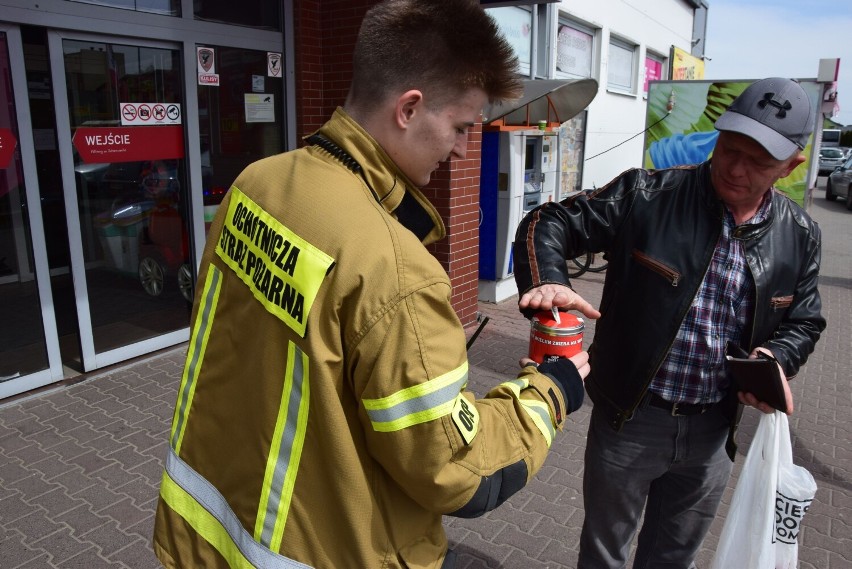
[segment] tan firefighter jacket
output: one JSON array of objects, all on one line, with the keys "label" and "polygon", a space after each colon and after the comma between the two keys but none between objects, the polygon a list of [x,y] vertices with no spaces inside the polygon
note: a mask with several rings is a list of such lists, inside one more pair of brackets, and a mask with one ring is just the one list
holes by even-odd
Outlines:
[{"label": "tan firefighter jacket", "polygon": [[211,225],[201,265],[185,369],[179,389],[155,524],[154,549],[165,567],[441,568],[448,550],[441,515],[479,516],[525,485],[543,463],[555,430],[561,428],[565,403],[560,387],[530,366],[477,401],[465,388],[468,376],[465,333],[450,303],[451,288],[447,273],[423,245],[444,237],[444,227],[435,209],[401,173],[374,140],[340,108],[307,147],[261,160],[249,166],[235,181]]}]

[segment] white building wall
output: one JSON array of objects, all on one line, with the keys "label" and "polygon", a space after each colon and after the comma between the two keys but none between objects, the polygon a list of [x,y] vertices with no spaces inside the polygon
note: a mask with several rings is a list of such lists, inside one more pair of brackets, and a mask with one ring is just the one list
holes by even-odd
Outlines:
[{"label": "white building wall", "polygon": [[[690,54],[692,47],[696,0],[561,0],[557,3],[488,8],[519,57],[521,74],[536,79],[566,79],[592,77],[598,81],[599,92],[588,108],[584,148],[585,154],[580,188],[589,189],[603,185],[625,170],[642,165],[646,111],[644,91],[646,55],[650,54],[662,61],[663,74],[661,79],[669,79],[670,55],[673,45]],[[633,61],[632,86],[629,90],[615,88],[609,84],[608,76],[613,64],[612,38],[632,50]],[[565,36],[564,50],[559,50],[559,28],[564,20],[578,29]],[[575,171],[570,165],[571,156],[565,156],[569,162],[563,164],[563,175],[567,169]],[[591,56],[586,48],[588,35],[593,37]],[[573,188],[577,180],[571,180],[563,189]],[[700,4],[706,9],[708,3],[704,0]],[[616,55],[625,55],[623,48]]]},{"label": "white building wall", "polygon": [[[642,165],[644,134],[646,114],[646,100],[643,94],[646,52],[664,59],[664,79],[668,78],[670,47],[676,46],[689,52],[691,48],[694,10],[691,4],[683,0],[602,0],[579,2],[575,0],[563,0],[558,4],[553,4],[551,36],[555,39],[559,16],[568,18],[595,30],[595,46],[592,63],[592,75],[599,83],[598,94],[589,106],[582,185],[586,189],[603,185],[626,169]],[[610,54],[610,40],[613,36],[637,46],[635,64],[636,75],[634,92],[627,94],[609,88],[607,79]],[[555,57],[552,57],[548,75],[559,77],[555,70]],[[555,50],[555,44],[547,49]]]}]

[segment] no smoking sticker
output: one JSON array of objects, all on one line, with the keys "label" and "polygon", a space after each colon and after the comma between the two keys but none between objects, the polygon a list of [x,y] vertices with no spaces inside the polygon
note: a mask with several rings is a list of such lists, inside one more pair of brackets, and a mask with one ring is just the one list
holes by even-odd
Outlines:
[{"label": "no smoking sticker", "polygon": [[146,125],[159,125],[182,124],[182,119],[181,106],[176,103],[120,103],[121,126]]}]

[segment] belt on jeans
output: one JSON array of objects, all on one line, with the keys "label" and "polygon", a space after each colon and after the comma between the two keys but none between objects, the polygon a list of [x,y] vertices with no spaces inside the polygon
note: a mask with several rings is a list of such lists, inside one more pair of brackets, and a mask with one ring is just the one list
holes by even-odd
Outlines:
[{"label": "belt on jeans", "polygon": [[695,404],[671,402],[666,400],[651,391],[648,404],[652,406],[664,409],[670,412],[672,416],[687,416],[703,414],[715,405],[715,403]]}]

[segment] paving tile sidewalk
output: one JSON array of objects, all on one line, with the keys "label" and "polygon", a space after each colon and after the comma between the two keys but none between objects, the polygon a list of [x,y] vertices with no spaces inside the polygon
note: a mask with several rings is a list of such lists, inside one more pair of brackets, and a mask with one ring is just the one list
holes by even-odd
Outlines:
[{"label": "paving tile sidewalk", "polygon": [[[172,412],[186,348],[181,346],[90,375],[81,382],[0,404],[0,568],[117,568],[143,569],[160,567],[149,545]],[[800,536],[800,568],[805,569],[852,569],[852,362],[852,248],[852,215],[840,204],[826,202],[820,190],[809,210],[823,228],[824,244],[821,292],[829,327],[793,387],[797,411],[791,418],[795,460],[813,473],[820,488]],[[497,510],[475,520],[447,519],[444,526],[460,558],[460,568],[575,568],[579,535],[584,511],[581,488],[586,429],[590,407],[588,401],[569,421],[536,479]],[[529,328],[511,299],[499,304],[480,304],[480,311],[491,319],[470,350],[471,388],[480,395],[497,383],[516,375],[518,358],[527,351]],[[741,448],[723,505],[696,563],[701,569],[708,567],[745,453],[757,423],[757,413],[747,409],[739,438]],[[598,305],[604,276],[588,274],[574,282],[580,294]],[[589,321],[585,338],[592,338],[595,324]]]}]

